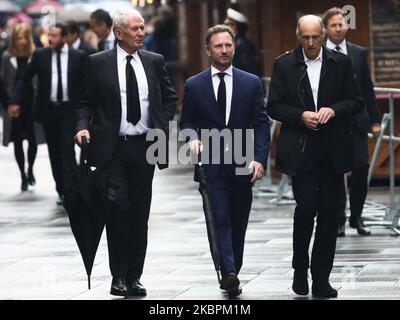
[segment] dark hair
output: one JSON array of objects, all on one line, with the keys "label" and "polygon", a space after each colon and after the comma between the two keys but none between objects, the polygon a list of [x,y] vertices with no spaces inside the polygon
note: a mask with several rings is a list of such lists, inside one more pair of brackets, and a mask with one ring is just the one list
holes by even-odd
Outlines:
[{"label": "dark hair", "polygon": [[223,25],[215,25],[207,30],[205,37],[205,44],[208,46],[210,42],[211,37],[215,34],[226,32],[230,33],[229,34],[232,38],[233,42],[235,42],[235,36],[233,31],[229,26]]},{"label": "dark hair", "polygon": [[337,7],[333,7],[329,9],[324,13],[324,14],[322,18],[323,23],[326,29],[329,19],[333,16],[339,14],[345,17],[345,14],[342,9],[341,9]]},{"label": "dark hair", "polygon": [[90,19],[94,19],[96,22],[96,24],[101,23],[105,23],[110,29],[112,26],[112,19],[109,13],[106,11],[102,9],[99,9],[91,13],[90,18]]},{"label": "dark hair", "polygon": [[67,27],[66,23],[65,23],[60,22],[55,24],[54,28],[58,28],[61,29],[61,34],[63,37],[67,36],[68,32],[68,25]]},{"label": "dark hair", "polygon": [[68,29],[68,33],[73,34],[78,34],[78,36],[80,35],[81,31],[81,30],[78,23],[74,20],[68,20],[64,23],[67,25]]}]

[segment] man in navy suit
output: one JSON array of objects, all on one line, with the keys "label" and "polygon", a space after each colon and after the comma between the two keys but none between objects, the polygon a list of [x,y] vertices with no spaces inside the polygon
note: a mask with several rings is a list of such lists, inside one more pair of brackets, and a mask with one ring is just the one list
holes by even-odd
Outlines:
[{"label": "man in navy suit", "polygon": [[[368,132],[371,131],[375,137],[379,136],[381,128],[380,123],[381,122],[379,109],[376,104],[375,95],[368,65],[368,53],[366,49],[350,42],[345,39],[348,28],[345,19],[345,15],[341,8],[333,7],[325,12],[323,19],[324,24],[327,31],[327,37],[326,46],[330,49],[335,50],[348,55],[352,62],[353,67],[360,86],[366,107],[354,117],[351,127],[354,148],[353,155],[353,165],[352,169],[351,182],[349,186],[350,206],[351,215],[349,221],[350,227],[357,229],[358,234],[366,236],[370,234],[370,230],[365,226],[361,217],[368,190],[367,180],[369,167],[368,160]],[[344,183],[342,187],[339,211],[339,215],[338,236],[345,236],[346,208],[346,195]]]},{"label": "man in navy suit", "polygon": [[[270,142],[269,123],[263,98],[263,91],[260,79],[256,76],[233,67],[232,62],[234,51],[234,33],[228,26],[218,25],[208,29],[205,39],[205,51],[211,62],[211,67],[187,80],[185,86],[183,109],[181,124],[181,129],[192,129],[189,145],[192,152],[208,152],[212,159],[204,168],[207,179],[211,204],[214,214],[218,246],[220,257],[222,276],[221,289],[226,290],[230,296],[236,296],[241,293],[239,280],[237,276],[241,268],[243,255],[245,236],[252,200],[252,183],[263,177],[268,155]],[[238,169],[244,165],[235,159],[231,163],[226,155],[235,150],[246,147],[243,136],[246,130],[254,131],[254,140],[250,142],[255,151],[248,160],[250,170],[244,175],[240,175]],[[234,140],[231,145],[224,139],[218,139],[221,147],[215,147],[215,140],[210,143],[201,134],[207,129],[215,132],[242,133],[242,138]],[[211,161],[220,158],[219,162]],[[198,181],[196,173],[194,181]]]}]

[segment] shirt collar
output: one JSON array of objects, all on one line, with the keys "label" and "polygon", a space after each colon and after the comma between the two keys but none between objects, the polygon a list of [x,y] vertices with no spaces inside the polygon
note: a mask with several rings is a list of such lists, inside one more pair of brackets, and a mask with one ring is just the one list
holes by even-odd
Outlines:
[{"label": "shirt collar", "polygon": [[72,44],[72,46],[74,49],[78,49],[81,43],[81,42],[80,38],[76,38],[78,39]]},{"label": "shirt collar", "polygon": [[[117,58],[118,64],[122,63],[126,63],[126,56],[129,55],[126,51],[121,48],[119,44],[117,46]],[[140,59],[138,52],[137,50],[136,52],[132,54],[133,58],[135,61],[139,61]]]},{"label": "shirt collar", "polygon": [[[211,75],[212,77],[218,73],[222,72],[220,71],[216,68],[213,66],[211,66]],[[233,69],[232,64],[229,68],[224,71],[224,73],[225,73],[230,76],[233,76]]]},{"label": "shirt collar", "polygon": [[312,60],[307,58],[304,52],[304,50],[302,47],[303,58],[304,56],[304,62],[309,62],[318,61],[318,60],[322,62],[323,58],[322,59],[323,55],[322,56],[323,51],[322,46],[321,47],[318,57]]},{"label": "shirt collar", "polygon": [[[333,43],[329,38],[326,43],[326,46],[330,49],[335,50],[337,49],[335,49],[337,45]],[[347,52],[346,43],[346,39],[345,39],[338,45],[341,49],[341,52]]]},{"label": "shirt collar", "polygon": [[113,31],[111,31],[105,40],[105,41],[110,42],[111,42],[115,41],[115,37]]}]

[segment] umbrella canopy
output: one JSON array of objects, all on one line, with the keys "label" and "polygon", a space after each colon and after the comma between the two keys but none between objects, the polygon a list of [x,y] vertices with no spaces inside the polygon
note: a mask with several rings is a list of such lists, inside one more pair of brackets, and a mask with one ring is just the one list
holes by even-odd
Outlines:
[{"label": "umbrella canopy", "polygon": [[22,9],[19,5],[14,2],[10,1],[0,1],[0,12],[3,13],[14,13],[22,11]]},{"label": "umbrella canopy", "polygon": [[55,9],[56,10],[63,8],[63,5],[62,5],[58,2],[50,0],[48,1],[42,0],[38,0],[40,1],[35,1],[25,7],[24,10],[27,14],[32,15],[37,15],[46,14],[46,7],[51,7]]},{"label": "umbrella canopy", "polygon": [[74,186],[66,193],[64,201],[64,207],[68,213],[71,229],[80,251],[88,277],[88,286],[90,290],[90,277],[95,257],[102,233],[104,228],[107,204],[103,200],[102,193],[99,186],[101,185],[99,177],[96,171],[91,171],[87,162],[87,144],[85,139],[82,144],[81,157],[80,164],[74,175]]},{"label": "umbrella canopy", "polygon": [[217,273],[218,283],[221,283],[221,269],[220,265],[218,245],[217,240],[217,236],[215,226],[214,214],[211,205],[207,184],[207,178],[203,166],[200,160],[198,164],[199,186],[199,191],[202,197],[203,203],[203,207],[207,229],[207,233],[210,247],[210,250],[215,269]]}]

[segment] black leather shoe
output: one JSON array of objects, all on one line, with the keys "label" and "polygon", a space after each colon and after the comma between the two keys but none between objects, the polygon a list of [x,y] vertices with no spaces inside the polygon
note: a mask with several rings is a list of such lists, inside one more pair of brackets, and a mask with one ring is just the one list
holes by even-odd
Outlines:
[{"label": "black leather shoe", "polygon": [[142,285],[139,279],[133,279],[135,280],[128,281],[128,295],[131,296],[146,296],[147,294],[146,288]]},{"label": "black leather shoe", "polygon": [[110,293],[111,295],[120,296],[127,296],[128,294],[128,288],[126,282],[126,278],[124,277],[113,277],[112,282]]},{"label": "black leather shoe", "polygon": [[28,190],[28,181],[26,177],[24,177],[22,178],[21,187],[21,191],[23,191],[23,192]]},{"label": "black leather shoe", "polygon": [[322,283],[313,281],[312,288],[312,294],[314,297],[321,298],[336,298],[338,294],[338,293],[336,289],[332,288],[329,282],[324,282]]},{"label": "black leather shoe", "polygon": [[64,197],[62,194],[59,194],[58,197],[58,199],[56,203],[58,204],[56,205],[61,205],[59,206],[63,205]]},{"label": "black leather shoe", "polygon": [[343,225],[339,225],[338,228],[337,237],[345,237],[345,226]]},{"label": "black leather shoe", "polygon": [[242,291],[239,286],[240,282],[236,274],[234,273],[230,273],[223,277],[222,282],[220,288],[227,291],[228,294],[231,298],[239,296],[242,292]]},{"label": "black leather shoe", "polygon": [[350,227],[355,228],[357,229],[357,233],[364,236],[372,234],[371,233],[371,231],[365,226],[361,217],[358,218],[354,220],[350,219],[349,223],[350,225]]},{"label": "black leather shoe", "polygon": [[34,186],[36,183],[35,176],[34,178],[33,172],[30,168],[28,171],[28,181],[29,185]]},{"label": "black leather shoe", "polygon": [[293,278],[292,289],[296,294],[301,295],[307,295],[309,292],[309,288],[307,276],[307,270],[306,272],[302,271],[303,272],[296,272],[295,270]]}]

